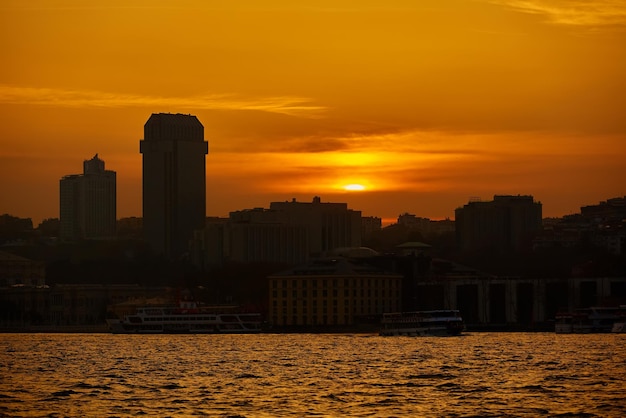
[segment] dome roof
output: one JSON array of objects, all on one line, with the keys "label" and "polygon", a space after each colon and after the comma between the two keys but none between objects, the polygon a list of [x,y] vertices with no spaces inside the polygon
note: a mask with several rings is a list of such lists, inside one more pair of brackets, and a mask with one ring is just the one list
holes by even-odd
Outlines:
[{"label": "dome roof", "polygon": [[338,256],[348,258],[366,258],[380,255],[379,253],[372,249],[367,247],[343,247],[341,248],[337,248],[331,251],[330,251],[329,255]]}]

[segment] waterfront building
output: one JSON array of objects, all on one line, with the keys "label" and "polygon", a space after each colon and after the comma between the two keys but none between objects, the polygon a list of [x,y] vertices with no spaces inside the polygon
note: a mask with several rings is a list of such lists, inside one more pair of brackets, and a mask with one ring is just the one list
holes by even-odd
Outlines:
[{"label": "waterfront building", "polygon": [[376,322],[382,313],[400,311],[402,276],[385,272],[360,260],[341,257],[331,257],[312,260],[308,263],[268,277],[270,290],[269,301],[269,318],[271,323],[278,327],[324,327],[353,326],[362,323]]},{"label": "waterfront building", "polygon": [[103,238],[114,237],[116,230],[116,171],[105,170],[105,162],[96,155],[91,159],[83,162],[83,174],[65,175],[60,181],[60,238],[66,240],[74,240],[90,238]]},{"label": "waterfront building", "polygon": [[156,253],[171,258],[176,258],[189,251],[189,243],[193,236],[193,231],[204,228],[206,213],[206,172],[205,159],[208,152],[208,142],[204,140],[204,128],[195,115],[160,113],[151,115],[144,127],[144,139],[140,141],[140,151],[143,157],[143,223],[144,237]]}]

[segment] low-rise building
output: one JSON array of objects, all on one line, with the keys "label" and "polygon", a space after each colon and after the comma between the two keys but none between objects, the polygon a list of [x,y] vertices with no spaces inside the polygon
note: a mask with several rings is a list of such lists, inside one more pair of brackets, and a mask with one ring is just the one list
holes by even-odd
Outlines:
[{"label": "low-rise building", "polygon": [[378,318],[383,312],[399,311],[401,304],[401,296],[402,276],[384,271],[358,260],[339,257],[315,259],[304,265],[270,276],[269,319],[275,327],[298,327],[303,328],[353,326],[363,322],[368,322],[370,318]]}]

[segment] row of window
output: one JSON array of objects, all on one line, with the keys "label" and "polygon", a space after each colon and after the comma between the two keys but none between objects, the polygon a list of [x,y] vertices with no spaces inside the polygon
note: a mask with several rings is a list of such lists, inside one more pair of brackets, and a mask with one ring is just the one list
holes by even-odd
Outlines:
[{"label": "row of window", "polygon": [[[346,299],[351,296],[355,298],[359,297],[382,297],[393,296],[395,292],[397,297],[400,297],[400,289],[389,289],[390,290],[382,289],[379,293],[379,289],[359,289],[361,290],[353,289],[351,293],[349,289],[344,289],[343,295]],[[293,290],[291,292],[291,298],[308,298],[310,292],[306,289],[302,289],[301,291]],[[276,290],[272,290],[272,297],[275,299],[279,298],[279,294],[283,298],[288,298],[288,290],[282,290],[280,293]],[[318,295],[318,290],[311,290],[311,297],[317,297],[321,294],[322,297],[328,297],[330,293],[326,290],[322,290]],[[338,290],[334,289],[332,292],[332,297],[337,298],[339,294]]]},{"label": "row of window", "polygon": [[[351,313],[355,315],[360,314],[377,314],[392,310],[394,310],[393,304],[381,304],[376,307],[368,306],[361,305],[360,307],[352,306],[352,312],[348,306],[344,307],[343,313],[347,318]],[[305,306],[300,310],[294,307],[292,310],[292,314],[296,314],[300,313],[304,315],[308,315],[308,311]],[[336,306],[329,310],[325,308],[320,311],[323,313],[329,313],[338,314],[340,310]],[[284,307],[279,311],[275,309],[272,311],[276,314],[281,312],[283,317],[288,315],[288,309]],[[316,315],[320,312],[316,309],[312,309],[312,314]]]},{"label": "row of window", "polygon": [[[343,300],[342,306],[359,305],[365,305],[369,306],[378,304],[378,305],[386,303],[390,304],[394,302],[394,300],[390,298],[388,299],[358,299],[353,301],[353,303],[350,303],[350,299]],[[295,307],[299,305],[306,308],[306,306],[311,305],[314,309],[320,305],[324,307],[328,306],[328,300],[321,300],[321,302],[315,299],[312,300],[307,300],[293,301],[289,303],[285,300],[282,301],[281,306],[284,307],[290,306]],[[278,301],[273,299],[272,304],[274,308],[278,308]],[[338,306],[338,300],[333,300],[332,303],[333,306]]]},{"label": "row of window", "polygon": [[[300,305],[296,304],[287,304],[283,301],[280,309],[277,301],[273,301],[272,307],[271,311],[275,314],[282,313],[283,317],[288,315],[289,309],[293,315],[300,313],[306,315],[310,312],[316,316],[318,312],[338,314],[341,308],[335,301],[330,309],[325,300],[322,307],[316,303],[308,307],[306,303]],[[343,307],[344,314],[347,318],[351,314],[355,315],[360,314],[372,314],[395,310],[397,309],[396,305],[392,299],[387,300],[380,300],[374,301],[370,300],[350,304],[346,303]]]},{"label": "row of window", "polygon": [[196,317],[192,316],[175,316],[169,317],[143,317],[143,321],[155,322],[168,321],[215,321],[217,320],[216,316],[200,316]]},{"label": "row of window", "polygon": [[325,315],[320,317],[316,316],[309,317],[305,316],[301,316],[298,322],[298,316],[295,315],[290,318],[286,316],[281,317],[275,316],[272,317],[273,324],[280,325],[325,325],[336,325],[347,324],[346,318],[342,317],[341,318],[337,315],[331,316],[329,322],[329,317]]},{"label": "row of window", "polygon": [[319,284],[324,290],[330,286],[337,289],[341,284],[344,287],[358,287],[381,288],[397,287],[400,286],[400,281],[394,278],[378,278],[374,279],[370,278],[346,278],[342,279],[291,279],[291,287],[287,279],[279,280],[276,279],[272,280],[272,289],[285,289],[289,288],[294,289],[299,288],[303,289],[310,288],[317,289]]}]

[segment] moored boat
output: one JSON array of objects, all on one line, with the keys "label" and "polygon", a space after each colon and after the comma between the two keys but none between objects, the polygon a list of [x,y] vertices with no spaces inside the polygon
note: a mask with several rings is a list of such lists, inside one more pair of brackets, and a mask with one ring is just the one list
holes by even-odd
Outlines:
[{"label": "moored boat", "polygon": [[626,333],[626,305],[620,305],[620,306],[619,310],[617,314],[618,318],[613,324],[611,331],[613,333]]},{"label": "moored boat", "polygon": [[256,333],[261,332],[262,319],[259,313],[243,313],[234,311],[230,309],[226,312],[218,310],[221,308],[201,306],[195,302],[181,301],[178,306],[152,306],[138,307],[133,314],[125,315],[121,318],[107,318],[107,323],[112,333],[125,334],[133,333],[154,334],[162,333],[167,334],[181,333],[188,334],[213,333]]},{"label": "moored boat", "polygon": [[459,335],[465,328],[462,318],[458,310],[432,310],[428,311],[401,312],[393,313],[384,313],[381,323],[380,336],[440,336]]},{"label": "moored boat", "polygon": [[615,322],[611,330],[612,333],[626,333],[626,321],[623,321],[619,322]]},{"label": "moored boat", "polygon": [[619,307],[590,307],[588,308],[578,308],[571,312],[558,312],[555,318],[555,332],[560,334],[569,333],[579,334],[590,333],[603,333],[612,332],[614,325],[619,319]]},{"label": "moored boat", "polygon": [[555,316],[555,333],[560,334],[569,334],[573,332],[574,313],[570,312],[558,312]]}]

